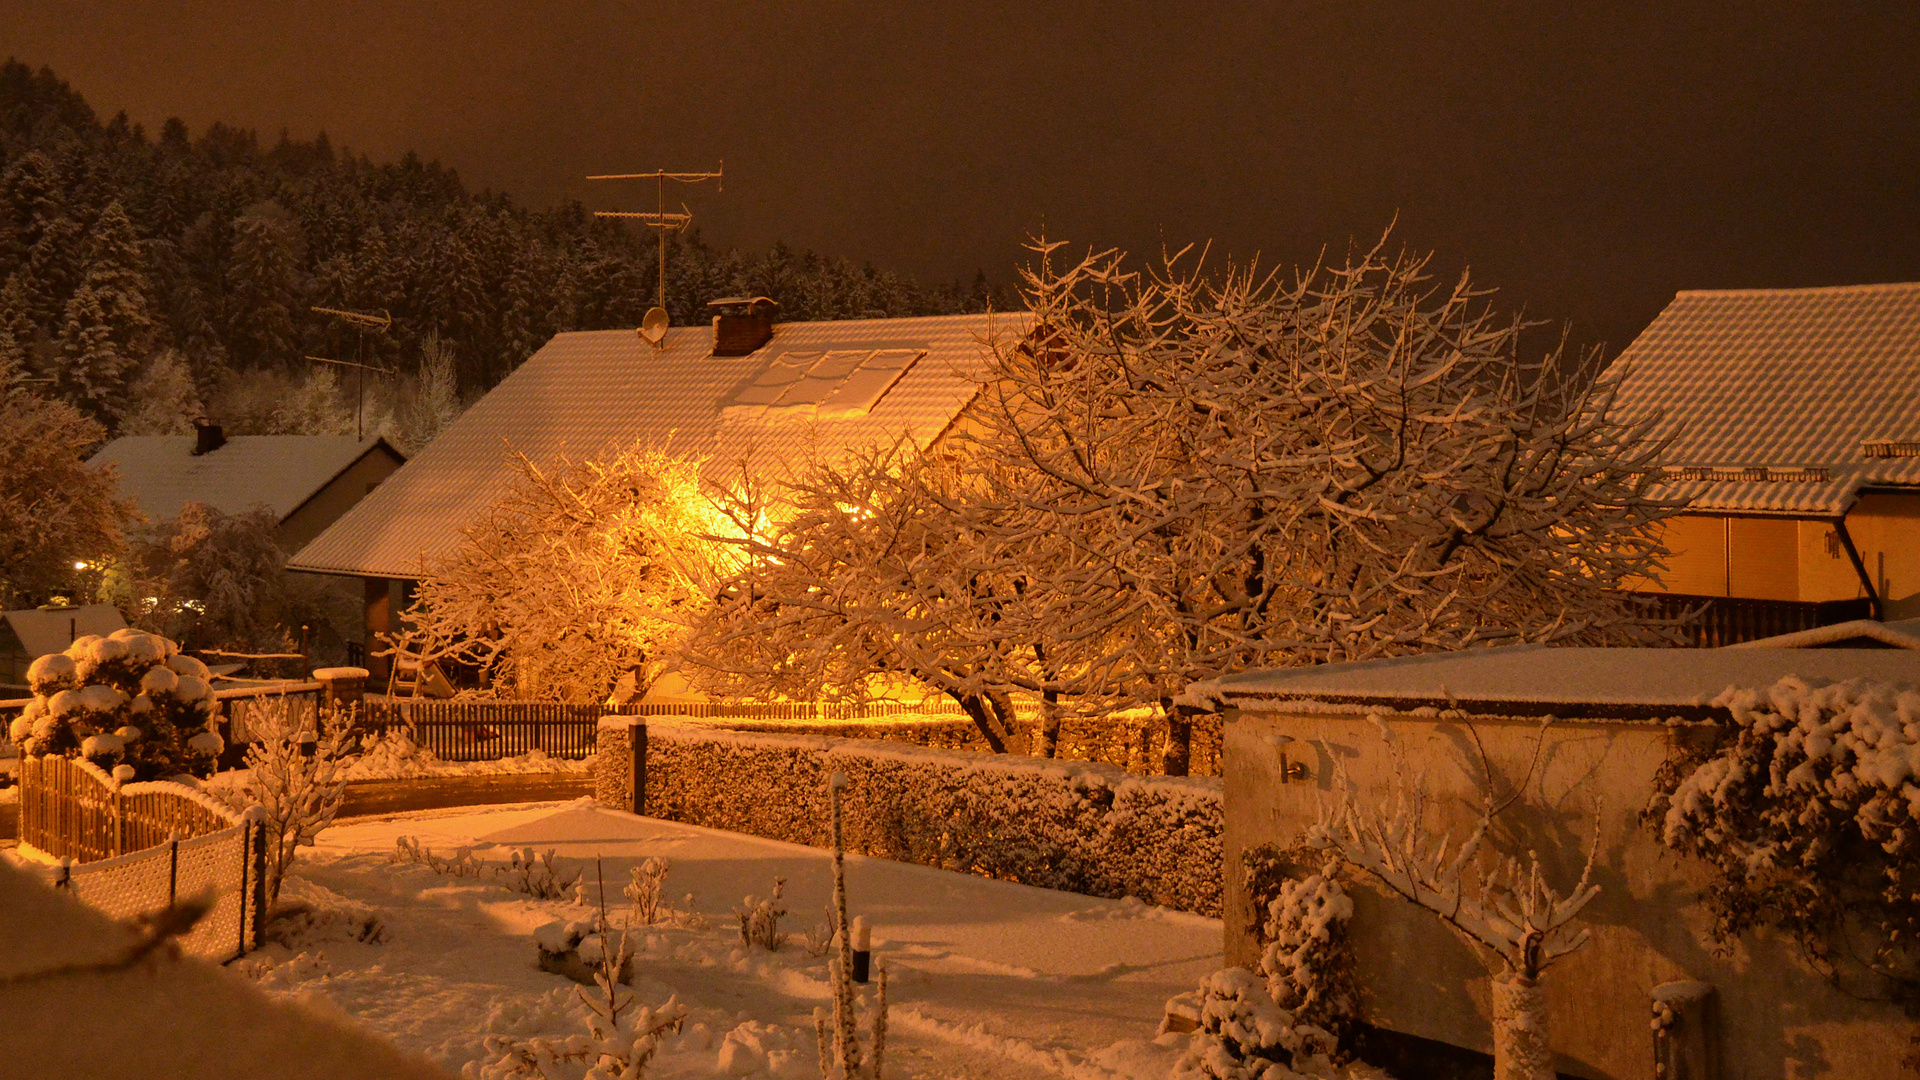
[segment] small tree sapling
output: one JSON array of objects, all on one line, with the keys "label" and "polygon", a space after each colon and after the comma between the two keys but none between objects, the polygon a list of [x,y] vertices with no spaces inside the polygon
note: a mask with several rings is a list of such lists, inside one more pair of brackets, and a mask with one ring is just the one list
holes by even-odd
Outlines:
[{"label": "small tree sapling", "polygon": [[1391,762],[1390,791],[1385,799],[1364,799],[1342,770],[1336,782],[1343,789],[1336,798],[1323,804],[1308,841],[1335,853],[1384,889],[1427,911],[1467,941],[1486,950],[1501,966],[1492,983],[1495,1080],[1551,1080],[1555,1077],[1541,977],[1555,961],[1585,945],[1590,934],[1575,921],[1601,889],[1591,879],[1599,848],[1599,818],[1579,881],[1564,895],[1550,884],[1537,851],[1524,857],[1496,851],[1481,859],[1496,818],[1521,795],[1531,778],[1546,733],[1543,726],[1526,776],[1505,798],[1494,795],[1492,770],[1483,749],[1479,756],[1484,778],[1482,810],[1467,839],[1454,849],[1450,834],[1433,835],[1428,821],[1428,792],[1385,723],[1374,718]]},{"label": "small tree sapling", "polygon": [[346,767],[353,761],[354,737],[345,719],[321,709],[310,722],[291,699],[282,699],[273,707],[255,709],[252,724],[256,741],[248,748],[245,760],[249,770],[245,796],[266,811],[269,904],[276,900],[285,875],[299,846],[311,846],[319,833],[330,825],[343,803]]}]

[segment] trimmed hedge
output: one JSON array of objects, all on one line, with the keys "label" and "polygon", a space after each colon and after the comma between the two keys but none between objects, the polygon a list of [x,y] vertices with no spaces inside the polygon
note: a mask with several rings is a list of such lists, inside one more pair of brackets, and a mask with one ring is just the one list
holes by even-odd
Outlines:
[{"label": "trimmed hedge", "polygon": [[[851,782],[843,801],[847,847],[860,853],[1096,896],[1135,896],[1147,902],[1218,917],[1222,892],[1222,787],[1217,779],[1135,777],[1109,765],[935,749],[895,742],[725,730],[706,724],[654,719],[647,724],[645,813],[666,819],[815,846],[829,843],[824,780],[830,771],[844,772]],[[600,801],[630,810],[628,717],[602,721],[597,790]]]}]

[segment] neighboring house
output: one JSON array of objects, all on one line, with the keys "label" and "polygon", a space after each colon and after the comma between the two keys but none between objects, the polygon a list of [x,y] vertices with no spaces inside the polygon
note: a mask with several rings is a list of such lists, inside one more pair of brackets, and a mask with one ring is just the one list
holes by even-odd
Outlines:
[{"label": "neighboring house", "polygon": [[277,517],[279,545],[290,553],[299,550],[367,495],[405,462],[405,457],[383,439],[360,440],[344,436],[225,436],[217,424],[198,422],[193,436],[127,436],[110,441],[89,462],[115,465],[121,491],[134,500],[147,518],[157,523],[177,516],[188,502],[200,502],[228,515],[266,508]]},{"label": "neighboring house", "polygon": [[[720,301],[713,326],[671,328],[657,347],[632,330],[559,333],[374,492],[293,557],[290,568],[356,577],[366,581],[367,636],[392,631],[425,567],[455,552],[465,530],[508,492],[515,477],[505,455],[515,450],[538,462],[562,453],[576,457],[639,442],[705,462],[710,474],[772,479],[815,458],[906,438],[926,446],[943,434],[975,394],[988,336],[1025,330],[1025,316],[987,315],[775,324],[771,301]],[[387,676],[379,658],[372,658],[376,681]]]},{"label": "neighboring house", "polygon": [[127,626],[118,609],[109,603],[78,606],[49,606],[0,612],[0,683],[12,687],[25,687],[27,667],[40,656],[63,651],[78,637],[93,635],[105,636]]},{"label": "neighboring house", "polygon": [[1623,417],[1659,411],[1680,430],[1666,458],[1676,480],[1662,490],[1686,498],[1689,510],[1666,525],[1667,570],[1649,589],[1677,596],[1673,608],[1716,597],[1715,644],[1859,618],[1902,618],[1920,615],[1920,283],[1821,288],[1682,292],[1615,361],[1629,369],[1617,403]]}]

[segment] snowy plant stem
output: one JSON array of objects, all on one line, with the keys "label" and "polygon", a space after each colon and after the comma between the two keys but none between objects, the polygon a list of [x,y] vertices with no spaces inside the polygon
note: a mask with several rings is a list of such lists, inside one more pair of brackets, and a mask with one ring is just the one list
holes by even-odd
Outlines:
[{"label": "snowy plant stem", "polygon": [[834,992],[836,1037],[839,1049],[839,1064],[842,1076],[848,1080],[858,1075],[860,1060],[851,976],[852,964],[852,944],[847,911],[840,788],[846,781],[837,771],[828,780],[831,836],[833,847],[834,900],[838,947],[832,971]]}]

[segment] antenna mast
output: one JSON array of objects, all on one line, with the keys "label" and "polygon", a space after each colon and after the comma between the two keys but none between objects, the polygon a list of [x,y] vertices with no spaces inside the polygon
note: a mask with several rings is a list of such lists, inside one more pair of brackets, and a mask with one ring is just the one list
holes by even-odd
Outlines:
[{"label": "antenna mast", "polygon": [[308,356],[306,360],[354,368],[356,375],[356,440],[364,440],[364,380],[366,371],[389,375],[394,373],[377,366],[365,364],[364,347],[365,334],[369,331],[384,333],[391,327],[392,318],[385,309],[375,312],[364,312],[315,306],[309,308],[312,313],[324,315],[354,327],[357,333],[356,362]]},{"label": "antenna mast", "polygon": [[[681,212],[666,212],[664,200],[664,185],[668,181],[691,185],[710,180],[720,181],[716,190],[724,192],[724,161],[714,172],[668,172],[663,170],[633,174],[608,174],[587,176],[587,180],[634,180],[655,179],[657,189],[657,208],[656,212],[596,211],[595,217],[636,220],[658,231],[659,267],[656,315],[649,311],[645,326],[657,326],[662,337],[666,323],[665,299],[666,253],[666,240],[668,231],[682,231],[690,225],[693,216],[683,202]],[[657,346],[660,339],[649,337]]]}]

